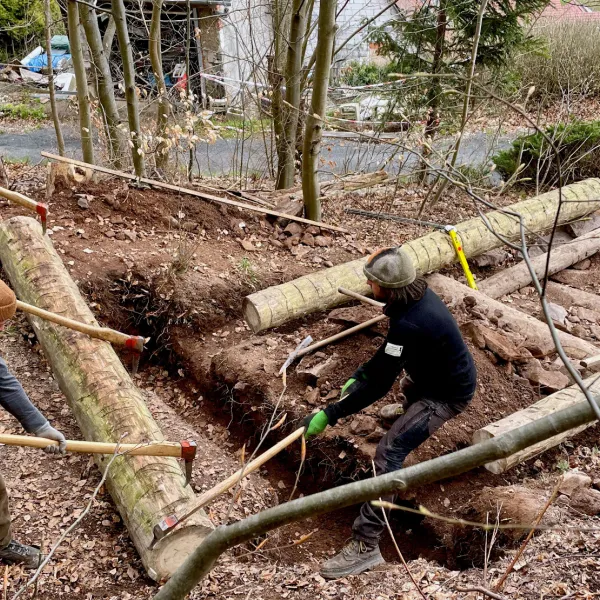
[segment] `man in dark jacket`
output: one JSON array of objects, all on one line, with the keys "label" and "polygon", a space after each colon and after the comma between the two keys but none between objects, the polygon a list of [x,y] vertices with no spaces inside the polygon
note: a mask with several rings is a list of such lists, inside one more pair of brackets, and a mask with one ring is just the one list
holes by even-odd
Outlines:
[{"label": "man in dark jacket", "polygon": [[[6,363],[0,356],[0,405],[17,419],[26,431],[36,436],[58,441],[60,446],[50,445],[43,450],[48,453],[65,453],[66,441],[64,435],[52,427],[47,420],[31,402],[17,379],[9,371]],[[0,474],[0,559],[8,563],[20,563],[27,567],[34,568],[38,566],[40,553],[37,548],[19,543],[12,538],[12,533],[7,490],[3,479]],[[14,316],[16,309],[16,299],[14,293],[0,280],[0,331],[4,330],[5,322]]]},{"label": "man in dark jacket", "polygon": [[[421,444],[446,422],[464,410],[474,395],[476,384],[476,372],[473,360],[454,319],[440,298],[428,287],[425,279],[417,275],[411,257],[400,248],[388,248],[371,255],[365,264],[364,271],[375,298],[385,302],[384,312],[389,318],[389,328],[386,340],[373,357],[356,371],[342,388],[340,401],[305,419],[306,437],[319,434],[329,425],[333,426],[340,418],[355,414],[386,395],[401,372],[406,371],[400,386],[406,400],[404,408],[396,411],[399,416],[378,444],[375,462],[377,475],[400,469],[407,455]],[[321,566],[322,577],[333,579],[360,573],[384,562],[379,549],[379,540],[386,527],[382,512],[368,503],[363,504],[352,529],[352,540],[334,557]],[[393,502],[394,495],[384,499]]]}]

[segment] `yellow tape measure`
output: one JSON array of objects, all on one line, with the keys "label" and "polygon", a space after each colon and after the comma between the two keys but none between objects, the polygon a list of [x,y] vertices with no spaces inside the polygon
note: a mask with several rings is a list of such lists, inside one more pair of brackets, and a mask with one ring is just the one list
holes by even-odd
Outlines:
[{"label": "yellow tape measure", "polygon": [[451,225],[447,225],[444,229],[449,235],[457,255],[466,277],[469,287],[476,290],[478,289],[473,275],[470,269],[455,227]]}]

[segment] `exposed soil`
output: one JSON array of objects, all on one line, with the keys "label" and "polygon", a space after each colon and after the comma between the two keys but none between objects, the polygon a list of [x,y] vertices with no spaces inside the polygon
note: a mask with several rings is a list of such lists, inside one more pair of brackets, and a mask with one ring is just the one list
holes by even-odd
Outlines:
[{"label": "exposed soil", "polygon": [[[327,247],[294,246],[290,249],[281,244],[282,228],[262,218],[181,195],[131,187],[118,179],[56,189],[50,201],[50,232],[56,248],[102,324],[153,337],[136,382],[151,395],[151,411],[168,436],[195,438],[200,448],[193,485],[199,491],[209,488],[237,468],[242,445],[253,449],[276,409],[275,422],[286,413],[285,424],[266,438],[266,445],[294,429],[305,415],[335,399],[348,376],[376,350],[386,332],[383,326],[354,336],[307,357],[289,369],[285,395],[277,372],[290,351],[308,334],[318,340],[344,329],[336,314],[316,314],[261,335],[252,335],[241,316],[241,299],[251,291],[288,280],[313,270],[362,256],[379,246],[397,244],[427,232],[424,227],[368,221],[342,213],[346,205],[413,216],[425,194],[417,187],[334,197],[324,203],[324,221],[346,226],[352,234],[321,233],[327,237]],[[315,598],[412,598],[416,593],[388,540],[382,551],[391,564],[363,576],[327,583],[318,576],[318,563],[338,549],[349,535],[356,507],[275,531],[259,552],[247,554],[260,540],[231,552],[195,592],[195,597]],[[44,575],[39,597],[63,594],[73,598],[148,598],[154,586],[147,580],[108,494],[103,493],[80,530],[73,534],[56,564],[57,570]],[[100,477],[84,456],[59,459],[61,468],[42,476],[30,451],[2,448],[5,477],[12,496],[16,530],[21,538],[35,543],[43,534],[52,541],[83,505]],[[481,585],[481,567],[485,538],[433,519],[400,514],[392,520],[399,546],[421,586],[435,597],[457,597],[452,585],[459,579]],[[598,434],[591,428],[566,444],[499,477],[481,469],[451,480],[424,487],[403,499],[410,507],[422,504],[435,513],[461,517],[471,515],[473,503],[483,488],[523,483],[551,490],[560,458],[599,478],[598,459],[590,453]],[[466,412],[450,422],[407,459],[407,466],[469,445],[475,430],[536,401],[540,393],[514,374],[510,365],[471,345],[478,369],[478,393]],[[396,386],[387,397],[362,413],[378,422],[376,431],[362,436],[350,417],[310,444],[296,496],[371,475],[371,460],[383,427],[378,416],[380,407],[399,398]],[[519,573],[510,581],[515,597],[539,598],[537,562],[550,598],[576,590],[592,589],[596,575],[573,581],[569,558],[559,568],[547,561],[557,552],[586,555],[598,549],[597,533],[544,533],[530,543],[530,575]],[[80,434],[43,359],[30,348],[36,344],[24,320],[19,320],[15,329],[2,337],[2,352],[32,398],[70,438]],[[249,479],[239,500],[228,494],[210,506],[209,515],[216,524],[234,520],[288,499],[294,486],[300,453],[299,443]],[[471,200],[451,191],[450,200],[422,216],[438,222],[465,220],[476,213]],[[508,553],[492,554],[492,569],[502,572],[512,549],[504,538],[495,547]],[[600,289],[600,259],[595,258],[590,269],[590,289]],[[535,309],[526,291],[509,299],[532,313]],[[23,213],[21,209],[0,202],[0,219]],[[320,377],[301,372],[332,359]],[[19,427],[7,416],[1,421],[5,431],[17,432]],[[28,192],[42,201],[41,177],[36,174],[38,190]],[[461,280],[461,272],[453,266],[444,272]],[[459,310],[454,314],[460,324],[470,317]],[[475,269],[481,279],[495,269]],[[300,545],[293,542],[312,531],[312,536]],[[361,309],[355,316],[362,321],[370,309]],[[23,578],[12,571],[11,586]],[[593,571],[577,556],[577,566]],[[46,505],[63,507],[49,514]],[[516,201],[509,196],[501,201],[502,205]],[[77,206],[82,198],[89,208]]]}]

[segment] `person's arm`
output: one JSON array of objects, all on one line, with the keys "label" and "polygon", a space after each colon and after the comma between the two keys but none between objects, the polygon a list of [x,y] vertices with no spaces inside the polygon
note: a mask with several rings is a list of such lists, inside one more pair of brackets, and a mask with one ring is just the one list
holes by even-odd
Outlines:
[{"label": "person's arm", "polygon": [[[66,444],[64,436],[50,425],[48,421],[30,400],[19,382],[9,370],[5,361],[0,356],[0,405],[18,420],[26,431],[35,435],[59,441],[60,445],[57,450],[64,452]],[[51,453],[56,452],[57,446],[49,446],[45,450]]]},{"label": "person's arm", "polygon": [[372,404],[387,394],[406,363],[406,345],[409,340],[409,332],[391,329],[386,340],[371,359],[362,365],[351,378],[356,380],[349,388],[349,394],[336,403],[329,405],[324,411],[327,416],[329,425],[335,425],[339,419],[359,412]]}]

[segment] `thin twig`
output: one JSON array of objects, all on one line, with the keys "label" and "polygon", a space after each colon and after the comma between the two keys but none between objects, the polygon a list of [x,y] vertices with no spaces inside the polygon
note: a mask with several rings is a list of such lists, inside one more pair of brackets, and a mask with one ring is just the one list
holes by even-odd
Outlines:
[{"label": "thin twig", "polygon": [[[428,600],[427,596],[423,592],[415,579],[410,571],[401,551],[400,550],[388,520],[385,509],[382,506],[382,513],[386,526],[395,548],[408,575],[416,589],[420,595],[424,600]],[[376,476],[376,471],[374,462],[372,461],[373,474]]]},{"label": "thin twig", "polygon": [[504,597],[485,588],[481,586],[475,586],[467,588],[463,588],[461,587],[455,586],[455,590],[459,592],[465,593],[472,592],[478,592],[483,594],[495,600],[506,600]]}]

